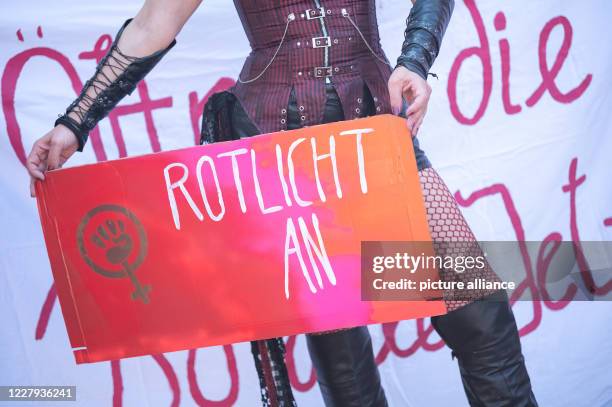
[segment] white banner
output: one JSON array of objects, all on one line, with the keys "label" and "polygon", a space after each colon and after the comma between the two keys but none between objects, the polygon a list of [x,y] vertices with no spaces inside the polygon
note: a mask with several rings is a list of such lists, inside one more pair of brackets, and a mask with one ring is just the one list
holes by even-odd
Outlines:
[{"label": "white banner", "polygon": [[[582,2],[565,0],[527,1],[458,0],[437,62],[432,69],[440,80],[430,79],[433,90],[428,116],[420,132],[421,145],[455,194],[479,240],[612,240],[612,186],[609,179],[612,154],[612,47],[607,43],[612,36],[612,3],[605,0]],[[248,343],[81,366],[75,365],[56,297],[34,199],[29,198],[28,178],[23,164],[34,140],[46,133],[94,70],[97,60],[125,19],[136,14],[141,2],[117,1],[22,0],[4,3],[0,8],[0,55],[2,110],[0,121],[0,322],[0,385],[77,385],[77,401],[52,404],[71,406],[258,406],[259,388]],[[212,92],[232,84],[250,47],[230,1],[206,0],[177,38],[178,44],[110,118],[103,120],[84,153],[73,156],[69,166],[193,145],[198,137],[203,100]],[[612,306],[610,302],[574,302],[558,305],[540,300],[515,304],[514,308],[535,393],[541,406],[612,406],[611,364]],[[426,319],[370,328],[390,406],[467,406],[456,364]],[[323,405],[302,336],[288,339],[289,370],[299,406]],[[377,9],[383,45],[391,61],[400,51],[409,0],[379,0]],[[543,272],[535,256],[528,258],[524,281],[532,288]],[[610,292],[610,278],[595,281]]]}]

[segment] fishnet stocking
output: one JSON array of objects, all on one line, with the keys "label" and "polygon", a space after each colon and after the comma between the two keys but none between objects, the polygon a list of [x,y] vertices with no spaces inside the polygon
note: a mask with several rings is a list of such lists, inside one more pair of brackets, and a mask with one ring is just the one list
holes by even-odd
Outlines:
[{"label": "fishnet stocking", "polygon": [[[475,257],[483,255],[474,235],[461,213],[453,196],[439,174],[432,167],[419,171],[420,179],[432,241],[437,255],[441,257],[471,256]],[[444,281],[463,281],[464,283],[481,278],[487,281],[499,281],[487,261],[484,268],[470,268],[459,274],[453,269],[440,268],[440,278]],[[451,291],[446,291],[444,297],[445,302],[449,311],[455,310],[471,302],[494,292],[495,290],[472,290],[463,292]]]}]

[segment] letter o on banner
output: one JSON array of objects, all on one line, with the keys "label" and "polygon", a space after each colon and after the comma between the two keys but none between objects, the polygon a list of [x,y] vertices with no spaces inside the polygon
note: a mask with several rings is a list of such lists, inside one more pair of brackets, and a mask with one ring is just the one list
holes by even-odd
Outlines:
[{"label": "letter o on banner", "polygon": [[[225,213],[225,208],[222,194],[216,170],[214,162],[209,156],[203,155],[197,162],[196,170],[199,187],[205,208],[208,214],[213,221],[220,221],[223,217]],[[203,180],[202,171],[202,167],[205,162],[210,166],[211,173],[214,181],[217,192],[217,196],[220,209],[217,215],[213,214],[206,192]]]}]

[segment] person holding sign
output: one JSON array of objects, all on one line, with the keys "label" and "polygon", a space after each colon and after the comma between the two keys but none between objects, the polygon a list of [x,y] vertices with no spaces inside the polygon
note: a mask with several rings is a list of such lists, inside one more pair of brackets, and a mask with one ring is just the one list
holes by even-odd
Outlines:
[{"label": "person holding sign", "polygon": [[[444,242],[475,242],[475,238],[448,189],[420,148],[416,136],[424,119],[431,91],[426,79],[438,52],[454,6],[453,0],[414,0],[407,22],[402,50],[395,67],[390,65],[381,47],[376,20],[374,0],[316,0],[268,1],[234,0],[252,49],[234,87],[210,97],[203,114],[201,143],[211,143],[325,123],[388,113],[404,116],[413,136],[413,144],[432,238],[440,255],[449,255],[454,246]],[[83,151],[89,133],[154,67],[176,43],[175,38],[202,0],[147,0],[138,14],[124,23],[109,50],[78,97],[56,121],[54,129],[35,142],[27,161],[33,187],[34,179],[44,180],[44,172],[61,167],[75,151]],[[432,325],[457,357],[467,398],[472,406],[537,406],[522,354],[516,324],[505,292],[479,290],[471,298],[445,299],[449,314],[432,318]],[[308,348],[317,372],[319,383],[326,406],[386,406],[387,402],[374,359],[367,326],[307,335]],[[253,342],[253,352],[260,377],[264,405],[295,406],[284,364],[284,344],[281,338]],[[467,270],[459,277],[450,270],[441,269],[442,280],[473,277],[476,271]],[[495,280],[494,274],[488,265],[478,273]],[[474,243],[471,250],[479,251]]]}]

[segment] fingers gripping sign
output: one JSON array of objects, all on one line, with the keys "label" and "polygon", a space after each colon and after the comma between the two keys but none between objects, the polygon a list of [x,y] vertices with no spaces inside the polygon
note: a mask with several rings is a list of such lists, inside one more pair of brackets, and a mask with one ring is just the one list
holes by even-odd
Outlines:
[{"label": "fingers gripping sign", "polygon": [[35,184],[36,180],[44,181],[45,177],[44,175],[45,171],[61,168],[62,166],[78,148],[78,143],[76,138],[72,131],[62,125],[58,125],[49,132],[35,142],[30,153],[27,158],[26,165],[30,178],[30,192],[32,197],[35,197]]},{"label": "fingers gripping sign", "polygon": [[413,137],[416,136],[426,114],[431,92],[431,88],[427,81],[417,74],[402,66],[398,66],[393,72],[388,82],[389,94],[393,113],[397,115],[403,114],[404,100],[408,106],[405,112],[407,125]]}]

